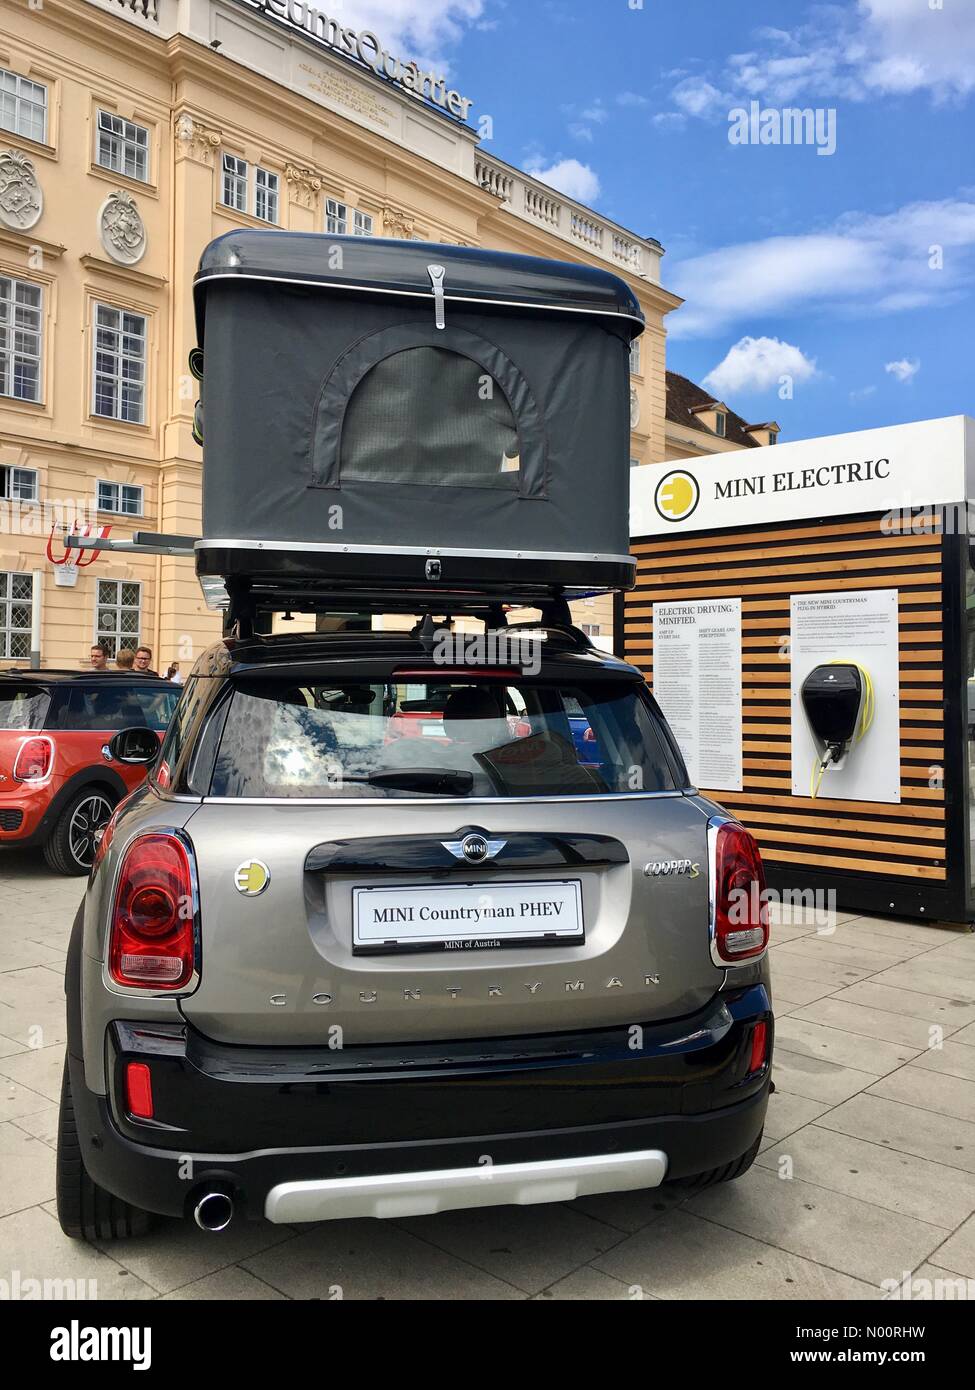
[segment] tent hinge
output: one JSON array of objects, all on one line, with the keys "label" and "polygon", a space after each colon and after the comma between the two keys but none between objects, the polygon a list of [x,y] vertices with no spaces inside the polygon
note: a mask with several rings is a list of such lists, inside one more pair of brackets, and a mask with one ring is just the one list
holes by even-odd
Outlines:
[{"label": "tent hinge", "polygon": [[445,312],[444,289],[445,266],[432,264],[426,267],[431,280],[434,297],[435,313],[435,327],[441,330],[445,329]]}]

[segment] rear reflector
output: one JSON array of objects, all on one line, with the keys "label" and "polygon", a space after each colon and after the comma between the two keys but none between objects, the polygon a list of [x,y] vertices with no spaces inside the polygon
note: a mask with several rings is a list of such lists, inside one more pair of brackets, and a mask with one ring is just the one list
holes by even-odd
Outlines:
[{"label": "rear reflector", "polygon": [[709,866],[711,874],[711,898],[713,906],[712,937],[712,959],[719,965],[731,964],[760,955],[767,947],[769,936],[768,908],[765,875],[757,843],[749,831],[736,822],[726,821],[709,827]]},{"label": "rear reflector", "polygon": [[129,1062],[126,1067],[125,1083],[127,1108],[130,1114],[139,1118],[153,1118],[153,1105],[150,1070],[147,1064],[139,1062]]},{"label": "rear reflector", "polygon": [[748,1071],[749,1075],[759,1071],[764,1067],[766,1060],[768,1029],[767,1023],[763,1021],[756,1024],[753,1030],[751,1042],[751,1052]]}]

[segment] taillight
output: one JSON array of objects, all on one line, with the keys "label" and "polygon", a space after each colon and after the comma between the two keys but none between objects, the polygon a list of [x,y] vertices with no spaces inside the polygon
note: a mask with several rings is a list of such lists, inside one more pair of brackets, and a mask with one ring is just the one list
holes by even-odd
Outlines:
[{"label": "taillight", "polygon": [[139,835],[126,850],[121,864],[112,913],[109,949],[109,975],[119,985],[163,991],[180,990],[191,980],[195,967],[195,903],[190,852],[180,837],[168,831]]},{"label": "taillight", "polygon": [[712,957],[718,965],[735,963],[760,955],[767,947],[769,936],[768,910],[765,875],[757,843],[749,831],[733,821],[709,827],[713,912]]},{"label": "taillight", "polygon": [[23,782],[40,782],[46,780],[52,769],[54,758],[54,743],[48,736],[32,736],[23,741],[17,753],[12,771],[14,779]]}]

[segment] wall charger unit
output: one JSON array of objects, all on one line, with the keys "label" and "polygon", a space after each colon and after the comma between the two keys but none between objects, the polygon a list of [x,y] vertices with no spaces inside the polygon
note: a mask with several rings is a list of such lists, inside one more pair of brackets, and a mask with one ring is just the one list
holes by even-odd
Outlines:
[{"label": "wall charger unit", "polygon": [[854,746],[863,739],[874,719],[874,693],[872,681],[866,669],[856,662],[836,661],[814,667],[801,686],[801,701],[819,752],[811,774],[810,795],[814,799],[818,794],[824,774],[828,769],[841,770]]}]

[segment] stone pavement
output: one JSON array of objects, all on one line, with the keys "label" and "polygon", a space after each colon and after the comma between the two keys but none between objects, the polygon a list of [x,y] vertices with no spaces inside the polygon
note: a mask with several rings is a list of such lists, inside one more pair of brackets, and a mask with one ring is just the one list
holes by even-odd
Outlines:
[{"label": "stone pavement", "polygon": [[775,1085],[760,1159],[743,1180],[680,1201],[665,1190],[585,1199],[573,1204],[499,1208],[396,1221],[344,1221],[301,1229],[241,1222],[219,1237],[173,1221],[144,1239],[93,1249],[63,1238],[54,1215],[54,1148],[64,1041],[62,970],[68,931],[85,882],[51,875],[37,855],[4,851],[0,860],[0,1288],[28,1280],[85,1280],[89,1297],[142,1299],[419,1298],[459,1299],[806,1298],[875,1299],[909,1271],[919,1280],[948,1280],[956,1295],[975,1288],[975,934],[839,913],[835,930],[822,934],[812,920],[775,923],[772,960],[777,1017]]}]

